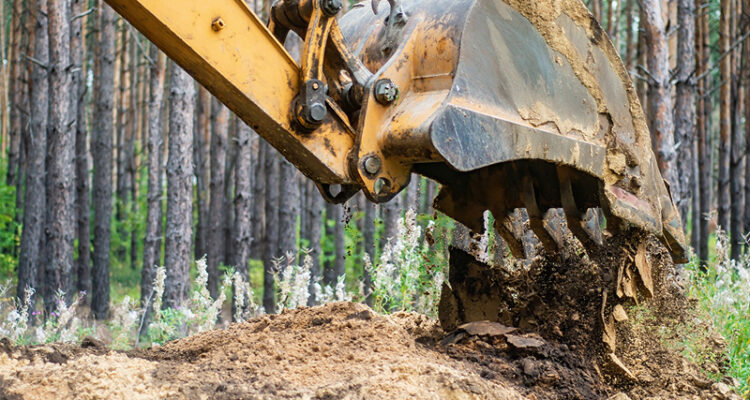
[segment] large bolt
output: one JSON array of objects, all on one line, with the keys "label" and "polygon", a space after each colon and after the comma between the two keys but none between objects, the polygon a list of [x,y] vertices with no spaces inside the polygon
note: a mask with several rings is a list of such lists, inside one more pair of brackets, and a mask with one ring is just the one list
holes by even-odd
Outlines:
[{"label": "large bolt", "polygon": [[322,123],[327,114],[327,109],[323,104],[319,103],[313,103],[307,111],[308,122],[316,124]]},{"label": "large bolt", "polygon": [[381,167],[382,163],[379,157],[375,156],[368,156],[364,161],[363,166],[364,164],[364,169],[366,173],[371,175],[375,175],[380,172]]},{"label": "large bolt", "polygon": [[397,99],[399,94],[399,90],[395,83],[388,79],[380,79],[375,83],[374,90],[374,94],[375,98],[380,104],[385,105],[389,105]]},{"label": "large bolt", "polygon": [[217,17],[212,21],[211,26],[213,30],[217,32],[221,30],[225,27],[225,23],[221,17]]},{"label": "large bolt", "polygon": [[332,17],[339,13],[342,10],[343,6],[342,0],[322,0],[322,7],[321,7],[323,11],[328,17]]}]

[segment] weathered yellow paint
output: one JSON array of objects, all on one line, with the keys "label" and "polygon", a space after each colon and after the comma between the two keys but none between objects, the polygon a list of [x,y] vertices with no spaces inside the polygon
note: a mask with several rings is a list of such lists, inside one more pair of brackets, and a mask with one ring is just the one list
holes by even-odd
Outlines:
[{"label": "weathered yellow paint", "polygon": [[[337,113],[329,113],[329,119],[313,133],[298,132],[292,121],[292,103],[299,90],[300,68],[243,0],[184,0],[176,1],[154,0],[104,0],[111,6],[262,136],[308,177],[322,183],[351,183],[348,172],[347,153],[353,146],[353,134],[347,124],[339,119]],[[223,28],[215,30],[217,17],[223,21]]]}]

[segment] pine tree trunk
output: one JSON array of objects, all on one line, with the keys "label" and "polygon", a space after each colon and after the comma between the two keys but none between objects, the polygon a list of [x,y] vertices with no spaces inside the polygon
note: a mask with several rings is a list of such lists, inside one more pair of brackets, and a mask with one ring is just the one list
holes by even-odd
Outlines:
[{"label": "pine tree trunk", "polygon": [[252,218],[252,163],[252,138],[255,134],[244,122],[238,121],[237,137],[236,139],[238,151],[235,176],[235,196],[234,200],[235,216],[234,231],[232,235],[234,251],[234,258],[231,262],[235,268],[242,276],[245,282],[249,282],[249,264],[253,231]]},{"label": "pine tree trunk", "polygon": [[265,234],[264,232],[265,222],[265,165],[266,147],[262,138],[255,134],[253,138],[253,157],[252,162],[253,182],[253,186],[251,222],[252,233],[251,254],[253,258],[257,259],[262,258]]},{"label": "pine tree trunk", "polygon": [[[732,56],[731,87],[731,112],[732,118],[730,160],[730,186],[731,208],[731,219],[730,226],[731,248],[730,257],[738,260],[745,243],[743,232],[745,215],[744,196],[743,188],[745,180],[744,154],[745,146],[743,142],[744,134],[741,124],[743,109],[743,90],[741,80],[741,66],[743,46],[736,46]],[[735,39],[739,37],[738,32],[740,28],[739,21],[740,2],[735,0],[732,5],[732,14],[730,30],[731,41],[733,45]]]},{"label": "pine tree trunk", "polygon": [[129,201],[128,195],[129,177],[126,164],[128,159],[127,145],[129,134],[128,129],[129,115],[130,73],[130,49],[132,45],[127,27],[128,22],[120,18],[118,25],[120,30],[119,49],[119,74],[116,119],[116,188],[115,209],[117,225],[117,241],[115,242],[117,259],[127,265],[127,250],[125,244],[125,240],[128,235],[126,221],[128,217],[127,208]]},{"label": "pine tree trunk", "polygon": [[663,3],[659,0],[644,0],[641,4],[646,40],[648,44],[648,67],[651,77],[648,93],[649,109],[649,116],[654,141],[653,145],[659,167],[664,178],[670,185],[673,199],[676,204],[681,204],[682,187],[677,168],[675,150],[673,112],[671,93],[669,62],[669,49],[667,40],[666,23],[663,19]]},{"label": "pine tree trunk", "polygon": [[397,240],[398,230],[398,221],[401,216],[403,197],[402,195],[398,195],[388,202],[382,205],[381,208],[383,212],[384,234],[381,238],[381,250],[387,242],[393,240]]},{"label": "pine tree trunk", "polygon": [[265,225],[263,243],[264,282],[263,303],[266,312],[271,313],[276,313],[274,286],[274,278],[275,268],[272,261],[281,255],[274,253],[278,250],[279,227],[279,209],[278,205],[279,197],[279,155],[269,144],[264,141],[263,143],[265,154],[264,165],[265,163]]},{"label": "pine tree trunk", "polygon": [[331,282],[333,284],[337,283],[338,279],[345,274],[346,251],[345,230],[347,224],[345,212],[345,205],[334,205],[334,216],[336,223],[334,229],[335,257],[333,265],[334,278]]},{"label": "pine tree trunk", "polygon": [[[711,206],[710,174],[711,170],[710,155],[710,148],[707,143],[709,134],[707,112],[710,101],[706,94],[708,83],[704,78],[698,81],[698,103],[696,112],[698,117],[697,127],[698,139],[698,186],[699,206],[698,210],[699,234],[697,252],[701,267],[706,264],[708,256],[708,246],[709,228],[708,213]],[[707,22],[708,18],[707,13],[700,13],[696,25],[696,37],[697,47],[696,56],[697,76],[703,75],[707,69],[709,57]],[[703,10],[704,0],[696,0],[697,10]]]},{"label": "pine tree trunk", "polygon": [[[376,262],[375,229],[376,204],[366,201],[364,212],[363,231],[363,252],[367,254],[374,266]],[[371,276],[368,270],[364,269],[363,275],[365,300],[367,304],[371,306],[373,302],[372,296],[370,295],[372,291],[372,281]]]},{"label": "pine tree trunk", "polygon": [[156,266],[160,263],[162,232],[162,218],[163,214],[162,203],[163,192],[162,185],[162,157],[164,142],[163,137],[161,116],[166,73],[166,56],[152,44],[150,51],[150,57],[153,61],[150,70],[149,84],[150,88],[148,124],[147,157],[148,178],[147,199],[147,214],[143,254],[143,264],[141,276],[141,307],[150,310],[147,306],[151,301]]},{"label": "pine tree trunk", "polygon": [[21,139],[24,135],[27,118],[23,114],[26,109],[27,93],[24,82],[27,62],[24,58],[28,51],[29,41],[28,43],[29,34],[24,34],[24,23],[28,17],[28,7],[23,0],[13,0],[11,27],[12,31],[10,49],[10,80],[9,84],[10,104],[8,149],[7,172],[6,181],[8,185],[18,186],[17,166],[21,143]]},{"label": "pine tree trunk", "polygon": [[[86,69],[84,58],[86,51],[86,32],[83,18],[76,18],[71,20],[71,56],[74,67],[73,82],[73,92],[75,96],[72,105],[76,111],[76,126],[76,213],[78,245],[78,258],[76,263],[77,277],[77,292],[91,293],[90,199],[89,174],[88,135],[86,104],[86,87],[85,83]],[[73,0],[71,12],[73,16],[83,14],[88,3],[83,0]],[[86,296],[87,303],[90,296]],[[34,160],[29,157],[30,163]]]},{"label": "pine tree trunk", "polygon": [[307,181],[307,206],[305,212],[307,215],[306,219],[308,226],[307,231],[309,236],[310,246],[310,256],[312,260],[311,275],[311,281],[309,289],[311,294],[308,305],[315,305],[317,301],[315,295],[314,286],[315,280],[320,278],[321,274],[321,263],[320,263],[323,222],[322,218],[325,201],[312,181]]},{"label": "pine tree trunk", "polygon": [[[718,170],[718,224],[723,229],[730,229],[730,186],[729,182],[730,158],[730,139],[732,122],[731,113],[731,70],[732,56],[722,58],[720,66],[720,126]],[[731,38],[730,33],[730,26],[731,0],[721,0],[720,36],[719,41],[719,53],[724,54],[729,50]]]},{"label": "pine tree trunk", "polygon": [[197,189],[198,223],[197,221],[196,231],[195,258],[199,259],[207,255],[207,246],[206,248],[209,205],[209,186],[210,179],[208,165],[209,156],[210,126],[210,109],[211,95],[204,87],[199,86],[197,101],[196,123],[194,139],[194,148],[195,170]]},{"label": "pine tree trunk", "polygon": [[49,311],[56,309],[55,292],[61,290],[68,294],[68,299],[72,295],[73,281],[73,263],[75,232],[75,171],[74,167],[75,145],[75,130],[72,123],[75,117],[70,111],[73,94],[70,50],[70,26],[69,22],[70,6],[69,0],[48,0],[49,62],[48,66],[49,90],[48,145],[50,162],[47,167],[50,190],[47,201],[45,259],[46,272],[45,293],[45,308]]},{"label": "pine tree trunk", "polygon": [[285,159],[280,161],[279,194],[279,243],[277,253],[281,256],[292,254],[296,257],[298,249],[297,242],[297,222],[300,212],[300,194],[298,182],[298,174],[296,168]]},{"label": "pine tree trunk", "polygon": [[[19,262],[17,269],[18,276],[17,293],[18,300],[23,301],[27,288],[37,289],[36,279],[42,259],[40,254],[46,211],[46,198],[45,169],[47,134],[48,104],[48,81],[46,68],[34,63],[32,70],[30,93],[33,100],[31,104],[31,123],[30,134],[27,141],[27,149],[30,161],[27,166],[25,200],[25,210],[23,218],[23,229],[21,237]],[[37,0],[32,15],[34,19],[35,39],[33,57],[45,65],[48,61],[48,40],[47,35],[46,0]],[[30,304],[34,304],[35,296],[32,296]]]},{"label": "pine tree trunk", "polygon": [[167,169],[167,198],[165,248],[165,261],[166,275],[164,297],[164,308],[183,306],[189,295],[191,255],[192,223],[192,204],[193,148],[192,144],[193,132],[193,114],[195,106],[195,95],[194,82],[186,72],[177,65],[173,63],[170,84],[169,115],[169,139]]},{"label": "pine tree trunk", "polygon": [[208,287],[212,297],[217,299],[218,293],[218,282],[219,278],[218,265],[223,260],[225,240],[223,227],[224,217],[224,195],[226,159],[227,159],[228,109],[213,97],[211,103],[211,142],[210,155],[211,159],[210,168],[211,172],[210,179],[210,201],[208,221],[207,249],[208,257]]},{"label": "pine tree trunk", "polygon": [[139,116],[138,109],[139,86],[138,49],[135,43],[138,39],[137,35],[132,35],[131,40],[130,75],[130,88],[128,100],[129,102],[127,130],[125,173],[127,176],[126,195],[127,199],[130,227],[130,265],[132,269],[137,269],[139,235],[138,228],[139,211],[138,202],[138,179],[137,181],[138,164],[136,148],[136,141],[138,138],[139,125],[138,120]]},{"label": "pine tree trunk", "polygon": [[227,157],[224,174],[223,217],[222,227],[223,233],[223,245],[222,262],[226,262],[230,260],[234,259],[234,249],[232,237],[233,233],[232,228],[234,224],[234,194],[235,170],[238,152],[236,139],[238,119],[235,114],[231,114],[228,126],[228,144]]},{"label": "pine tree trunk", "polygon": [[[692,196],[693,178],[692,174],[693,166],[693,149],[695,125],[695,25],[694,0],[678,0],[678,64],[675,106],[675,139],[680,145],[678,150],[677,165],[682,185],[678,197],[680,201],[677,205],[686,229]],[[673,194],[677,188],[673,188]]]},{"label": "pine tree trunk", "polygon": [[109,314],[109,282],[112,203],[113,187],[111,177],[113,159],[112,152],[112,142],[114,130],[112,115],[113,110],[115,63],[115,12],[107,5],[100,2],[100,29],[98,78],[95,82],[95,91],[97,98],[95,111],[93,141],[93,161],[94,171],[93,180],[94,234],[93,246],[92,295],[91,307],[95,317],[101,320],[107,319]]}]

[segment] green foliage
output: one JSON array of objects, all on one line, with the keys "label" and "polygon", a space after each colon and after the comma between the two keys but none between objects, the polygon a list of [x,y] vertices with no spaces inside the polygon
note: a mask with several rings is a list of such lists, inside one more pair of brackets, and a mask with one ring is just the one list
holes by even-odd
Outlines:
[{"label": "green foliage", "polygon": [[746,254],[742,256],[740,260],[730,260],[728,256],[728,238],[722,231],[717,234],[716,249],[716,261],[706,266],[706,272],[700,269],[696,259],[686,266],[690,279],[689,295],[696,300],[701,310],[712,318],[714,323],[722,333],[727,343],[727,356],[729,360],[729,374],[740,382],[740,391],[745,398],[750,398],[750,289],[750,255]]},{"label": "green foliage", "polygon": [[[18,261],[16,249],[20,246],[21,226],[16,220],[17,216],[16,203],[16,188],[5,183],[3,178],[0,182],[0,277],[13,277],[16,265]],[[7,172],[7,164],[5,158],[0,163],[0,175],[5,176]]]}]

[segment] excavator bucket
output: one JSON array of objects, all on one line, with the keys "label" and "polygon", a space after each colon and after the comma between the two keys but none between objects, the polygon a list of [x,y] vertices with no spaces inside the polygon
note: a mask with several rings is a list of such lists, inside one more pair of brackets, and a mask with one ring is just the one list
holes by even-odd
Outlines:
[{"label": "excavator bucket", "polygon": [[384,159],[377,175],[363,162],[358,166],[362,185],[370,197],[382,202],[405,186],[412,172],[430,177],[443,184],[434,206],[475,231],[482,232],[485,210],[493,212],[497,230],[516,256],[524,256],[523,247],[511,224],[510,213],[521,207],[528,211],[530,226],[548,251],[559,245],[544,218],[549,209],[563,208],[570,230],[587,246],[596,246],[597,239],[583,218],[589,208],[603,209],[609,231],[632,225],[657,235],[670,250],[675,261],[685,261],[685,243],[680,218],[652,151],[649,129],[634,86],[613,45],[581,0],[522,1],[518,0],[392,0],[389,4],[372,1],[376,14],[367,3],[358,4],[338,22],[349,47],[370,71],[377,71],[371,81],[386,80],[399,88],[398,99],[386,107],[366,99],[359,114],[358,160],[376,156]]},{"label": "excavator bucket", "polygon": [[[628,74],[609,39],[580,0],[372,0],[357,4],[342,17],[343,0],[276,0],[266,27],[244,0],[104,0],[314,181],[328,201],[341,202],[361,190],[371,201],[387,202],[405,188],[414,173],[432,178],[442,185],[434,206],[475,231],[482,232],[487,209],[495,216],[495,227],[516,257],[524,256],[524,246],[515,231],[510,214],[521,207],[528,212],[529,225],[546,249],[553,252],[559,247],[548,210],[562,208],[571,232],[588,248],[599,245],[598,224],[583,223],[590,209],[602,208],[610,232],[630,225],[659,236],[677,262],[685,261],[685,241],[678,212],[658,168],[643,110]],[[304,39],[299,64],[281,46],[291,30]],[[334,195],[336,184],[344,189]]]}]

